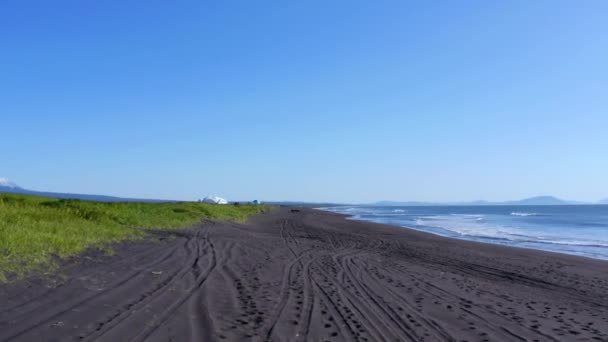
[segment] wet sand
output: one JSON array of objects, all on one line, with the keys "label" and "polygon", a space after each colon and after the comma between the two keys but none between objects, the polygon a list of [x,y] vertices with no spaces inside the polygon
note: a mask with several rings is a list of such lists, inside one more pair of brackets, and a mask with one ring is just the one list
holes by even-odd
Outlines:
[{"label": "wet sand", "polygon": [[243,224],[207,221],[191,229],[177,232],[157,231],[153,240],[122,243],[116,246],[116,255],[110,257],[94,251],[66,262],[54,280],[38,277],[0,286],[0,341],[389,341],[608,341],[608,262],[572,256],[450,239],[392,226],[347,220],[343,216],[309,209],[281,208],[255,217]]}]

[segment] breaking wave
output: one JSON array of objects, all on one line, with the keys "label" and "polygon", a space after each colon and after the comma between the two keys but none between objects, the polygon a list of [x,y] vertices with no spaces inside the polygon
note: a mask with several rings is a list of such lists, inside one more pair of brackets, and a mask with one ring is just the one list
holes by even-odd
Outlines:
[{"label": "breaking wave", "polygon": [[361,206],[344,206],[323,209],[348,215],[352,219],[397,225],[444,236],[470,240],[574,254],[603,259],[608,259],[608,207],[593,207],[576,208],[558,207],[554,208],[544,207],[535,207],[533,212],[527,208],[514,206],[510,208],[480,206],[460,207],[406,207],[402,208]]},{"label": "breaking wave", "polygon": [[531,216],[536,216],[540,215],[536,213],[520,212],[513,212],[509,215],[514,216],[520,216],[524,217]]}]

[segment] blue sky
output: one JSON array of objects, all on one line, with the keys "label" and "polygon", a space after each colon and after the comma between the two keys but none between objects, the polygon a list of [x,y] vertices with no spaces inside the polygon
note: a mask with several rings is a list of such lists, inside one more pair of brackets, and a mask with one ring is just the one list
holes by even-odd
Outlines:
[{"label": "blue sky", "polygon": [[595,200],[608,197],[608,25],[608,2],[602,1],[203,1],[44,1],[10,0],[0,3],[0,117],[2,144],[0,174],[25,187],[43,190],[157,198],[194,199],[213,193],[237,200],[251,199],[364,202],[383,199],[396,200],[447,201],[480,199],[503,200],[545,194],[580,200]]}]

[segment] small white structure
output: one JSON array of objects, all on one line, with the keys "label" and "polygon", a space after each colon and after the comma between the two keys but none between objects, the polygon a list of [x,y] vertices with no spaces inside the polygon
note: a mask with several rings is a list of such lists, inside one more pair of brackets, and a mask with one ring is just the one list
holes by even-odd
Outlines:
[{"label": "small white structure", "polygon": [[216,196],[207,196],[201,201],[205,203],[218,204],[228,204],[228,202],[226,199]]}]

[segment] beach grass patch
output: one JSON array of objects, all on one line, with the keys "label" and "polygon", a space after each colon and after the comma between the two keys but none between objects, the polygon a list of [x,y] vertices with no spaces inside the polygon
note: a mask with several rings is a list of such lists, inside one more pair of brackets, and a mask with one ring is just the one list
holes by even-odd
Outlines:
[{"label": "beach grass patch", "polygon": [[241,221],[253,214],[266,210],[268,206],[258,205],[219,205],[195,202],[165,202],[161,203],[141,202],[101,202],[70,199],[58,199],[29,195],[0,193],[0,282],[6,281],[8,275],[18,279],[34,271],[46,273],[56,268],[56,260],[75,255],[90,247],[107,249],[110,243],[130,239],[145,237],[147,229],[182,228],[190,226],[205,218],[222,219]]}]

